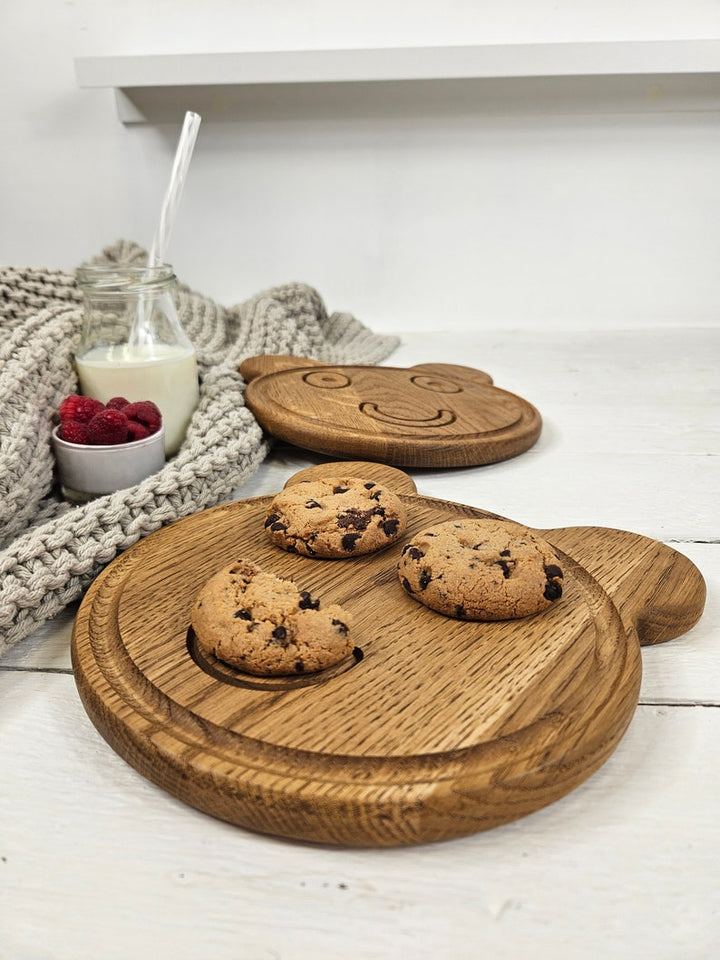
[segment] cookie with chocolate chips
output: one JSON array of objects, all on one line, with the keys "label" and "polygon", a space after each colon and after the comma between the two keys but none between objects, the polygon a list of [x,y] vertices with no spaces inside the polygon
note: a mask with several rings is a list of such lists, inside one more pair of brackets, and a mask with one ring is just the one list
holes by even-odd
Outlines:
[{"label": "cookie with chocolate chips", "polygon": [[274,497],[265,517],[265,530],[271,541],[286,551],[319,558],[351,558],[381,550],[393,543],[404,533],[407,521],[406,508],[397,495],[371,478],[333,477],[332,478],[303,481],[290,485]]},{"label": "cookie with chocolate chips", "polygon": [[548,608],[562,596],[563,574],[558,558],[552,546],[520,525],[506,521],[469,518],[445,522],[418,533],[404,548],[398,566],[398,575],[405,592],[415,600],[445,615],[460,619],[490,621],[515,619],[537,614]]},{"label": "cookie with chocolate chips", "polygon": [[191,624],[202,649],[241,671],[258,676],[283,676],[317,672],[340,662],[352,653],[353,645],[350,636],[351,616],[337,604],[327,604],[289,581],[265,572],[248,560],[241,559],[217,573],[207,582],[198,595],[191,614]]}]

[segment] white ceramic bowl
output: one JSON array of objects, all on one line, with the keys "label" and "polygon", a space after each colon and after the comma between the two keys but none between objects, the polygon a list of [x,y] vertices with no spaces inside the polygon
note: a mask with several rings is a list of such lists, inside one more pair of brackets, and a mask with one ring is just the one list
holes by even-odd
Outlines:
[{"label": "white ceramic bowl", "polygon": [[163,467],[165,463],[164,442],[164,425],[158,431],[147,438],[127,443],[111,445],[85,445],[71,443],[58,438],[58,426],[52,431],[52,441],[63,495],[69,499],[85,501],[135,485]]}]

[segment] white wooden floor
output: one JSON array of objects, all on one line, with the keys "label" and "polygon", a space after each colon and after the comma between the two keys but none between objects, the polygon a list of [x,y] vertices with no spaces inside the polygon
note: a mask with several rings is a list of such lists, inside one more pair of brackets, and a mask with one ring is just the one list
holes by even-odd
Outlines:
[{"label": "white wooden floor", "polygon": [[[525,396],[543,413],[544,429],[537,446],[514,460],[478,469],[411,472],[420,492],[479,506],[538,528],[583,524],[625,528],[667,542],[698,565],[708,584],[707,610],[698,625],[682,638],[644,651],[640,704],[628,732],[609,762],[585,784],[554,805],[513,824],[460,840],[412,848],[359,850],[311,846],[255,835],[197,813],[143,779],[105,744],[85,715],[75,690],[68,653],[73,610],[44,627],[0,660],[0,956],[1,960],[194,959],[302,960],[396,958],[523,960],[715,960],[720,952],[720,330],[709,329],[512,332],[410,336],[388,363],[405,366],[425,361],[456,362],[484,369],[502,387]],[[237,496],[276,492],[291,474],[321,458],[281,445]]]}]

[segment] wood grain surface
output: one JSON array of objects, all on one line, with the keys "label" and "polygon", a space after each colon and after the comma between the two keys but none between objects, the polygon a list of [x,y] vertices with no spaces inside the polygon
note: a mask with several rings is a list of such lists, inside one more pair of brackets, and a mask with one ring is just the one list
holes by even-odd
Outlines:
[{"label": "wood grain surface", "polygon": [[304,448],[329,455],[382,462],[404,467],[450,467],[488,464],[514,457],[531,447],[540,435],[542,423],[538,410],[522,398],[494,386],[490,375],[473,368],[454,364],[429,363],[407,368],[372,366],[332,366],[297,357],[261,356],[246,359],[239,368],[248,383],[244,400],[265,430],[275,437]]},{"label": "wood grain surface", "polygon": [[[212,815],[254,830],[285,837],[345,845],[387,846],[439,840],[479,831],[526,815],[568,793],[608,759],[630,722],[637,702],[641,668],[639,642],[663,641],[686,630],[702,614],[705,586],[697,568],[670,548],[631,533],[592,527],[545,532],[562,554],[566,586],[562,600],[537,618],[490,624],[450,620],[415,603],[399,586],[395,570],[402,542],[376,556],[322,562],[277,550],[262,534],[268,496],[226,504],[182,520],[146,538],[111,564],[92,586],[78,612],[72,638],[73,673],[87,712],[106,740],[136,769],[175,796]],[[242,555],[324,599],[347,606],[354,618],[355,655],[334,669],[312,676],[267,679],[245,676],[199,654],[188,626],[193,599],[211,573]],[[492,516],[476,508],[420,496],[406,486],[409,525],[405,542],[422,527],[459,516]],[[342,473],[348,464],[326,464],[311,472]],[[365,477],[380,468],[366,463]]]}]

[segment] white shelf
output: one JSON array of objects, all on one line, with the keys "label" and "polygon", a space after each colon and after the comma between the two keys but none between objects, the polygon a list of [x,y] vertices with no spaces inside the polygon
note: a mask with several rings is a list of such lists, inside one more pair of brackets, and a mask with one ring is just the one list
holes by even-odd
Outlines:
[{"label": "white shelf", "polygon": [[[686,40],[678,41],[644,41],[551,43],[326,50],[303,50],[94,57],[75,58],[76,77],[80,88],[113,88],[121,92],[146,88],[236,86],[286,84],[326,84],[450,79],[594,77],[645,75],[680,75],[716,74],[720,73],[720,40]],[[117,98],[121,115],[125,99]]]},{"label": "white shelf", "polygon": [[714,73],[720,71],[720,40],[688,40],[682,41],[552,43],[470,46],[284,51],[172,55],[81,57],[74,60],[79,87],[125,87],[282,83],[344,82],[462,78],[637,74]]}]

